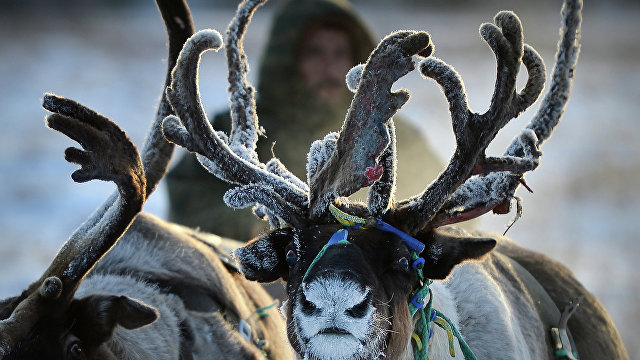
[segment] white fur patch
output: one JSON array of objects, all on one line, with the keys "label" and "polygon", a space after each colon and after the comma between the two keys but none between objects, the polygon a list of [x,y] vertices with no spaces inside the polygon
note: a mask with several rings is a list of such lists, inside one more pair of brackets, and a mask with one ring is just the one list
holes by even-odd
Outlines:
[{"label": "white fur patch", "polygon": [[[300,299],[296,299],[293,305],[294,329],[299,342],[303,349],[303,357],[312,358],[339,360],[356,359],[369,359],[378,347],[385,331],[376,331],[374,324],[376,308],[372,304],[368,306],[361,317],[354,317],[349,315],[349,310],[365,301],[371,290],[363,287],[352,281],[346,280],[338,275],[332,275],[315,279],[311,283],[303,285],[301,290],[306,298],[315,308],[313,314],[305,314],[302,310]],[[334,333],[335,329],[345,333]]]}]

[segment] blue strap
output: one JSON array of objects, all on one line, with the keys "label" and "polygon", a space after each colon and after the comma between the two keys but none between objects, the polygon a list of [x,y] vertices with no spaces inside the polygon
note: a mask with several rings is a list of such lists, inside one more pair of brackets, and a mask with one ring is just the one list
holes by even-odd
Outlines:
[{"label": "blue strap", "polygon": [[425,246],[423,243],[414,238],[408,234],[402,231],[383,221],[383,220],[378,217],[376,225],[376,229],[383,231],[392,233],[400,237],[410,250],[417,251],[415,252],[420,253],[424,250]]},{"label": "blue strap", "polygon": [[327,244],[329,246],[333,245],[342,241],[346,241],[348,236],[348,231],[345,229],[340,229],[334,233],[329,240]]}]

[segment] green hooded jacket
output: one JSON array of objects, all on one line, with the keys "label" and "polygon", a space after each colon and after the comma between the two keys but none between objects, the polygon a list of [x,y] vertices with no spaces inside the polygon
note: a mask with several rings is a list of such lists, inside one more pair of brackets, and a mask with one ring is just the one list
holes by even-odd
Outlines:
[{"label": "green hooded jacket", "polygon": [[[312,24],[318,24],[338,27],[347,31],[353,48],[354,64],[364,63],[376,44],[369,30],[346,1],[336,0],[292,0],[284,3],[275,16],[267,46],[261,60],[258,77],[257,94],[257,112],[260,124],[265,129],[266,137],[259,138],[257,150],[261,161],[265,162],[274,155],[279,158],[286,167],[302,180],[306,179],[306,155],[312,142],[323,137],[331,131],[339,131],[352,96],[346,92],[344,101],[334,106],[330,106],[317,100],[306,88],[297,70],[297,51],[306,28]],[[167,176],[170,206],[169,217],[171,221],[223,236],[245,241],[268,229],[267,223],[258,219],[250,209],[234,210],[225,205],[222,198],[230,186],[205,170],[198,162],[193,154],[186,154]],[[443,168],[434,151],[428,147],[419,130],[401,118],[394,117],[398,144],[398,172],[396,197],[402,200],[420,192],[432,181]],[[228,110],[215,115],[213,122],[214,129],[230,131],[230,116]],[[355,194],[361,200],[366,199],[366,192]]]}]

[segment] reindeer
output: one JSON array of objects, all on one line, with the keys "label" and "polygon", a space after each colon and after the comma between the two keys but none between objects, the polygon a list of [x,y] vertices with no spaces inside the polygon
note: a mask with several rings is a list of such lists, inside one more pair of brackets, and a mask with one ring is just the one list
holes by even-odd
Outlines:
[{"label": "reindeer", "polygon": [[[115,182],[118,190],[71,235],[43,275],[20,295],[0,302],[0,359],[213,359],[294,359],[293,353],[288,345],[284,320],[273,307],[274,301],[257,283],[246,280],[224,259],[229,252],[217,237],[165,222],[148,214],[140,214],[144,203],[163,176],[175,146],[163,139],[161,121],[173,112],[164,94],[141,157],[136,147],[122,130],[111,120],[74,101],[45,93],[43,107],[53,113],[46,117],[47,126],[66,135],[80,144],[82,149],[70,147],[65,152],[65,160],[81,165],[71,176],[75,182],[84,182],[96,179]],[[186,1],[156,0],[169,36],[167,86],[171,79],[171,71],[187,38],[194,33],[192,17]],[[217,34],[212,47],[221,48],[222,38]]]},{"label": "reindeer", "polygon": [[[200,102],[197,80],[199,54],[214,47],[213,31],[201,31],[189,39],[182,52],[194,52],[178,60],[167,95],[176,113],[164,119],[163,128],[166,139],[196,153],[200,161],[212,174],[236,186],[226,193],[223,200],[234,209],[254,206],[255,214],[271,223],[272,230],[234,252],[245,278],[262,282],[286,280],[288,299],[282,310],[286,313],[288,338],[301,359],[316,359],[444,359],[459,353],[466,359],[536,359],[555,358],[622,359],[629,358],[616,329],[600,302],[588,292],[565,266],[543,255],[523,248],[503,236],[466,233],[449,225],[490,212],[508,214],[525,173],[538,167],[541,154],[540,147],[560,120],[568,99],[578,55],[582,1],[566,0],[551,87],[534,118],[501,157],[486,156],[486,149],[498,131],[535,102],[543,91],[546,69],[535,49],[524,43],[521,22],[513,12],[503,11],[479,30],[497,60],[497,78],[489,109],[481,115],[468,108],[463,82],[453,67],[434,56],[430,35],[422,31],[397,31],[382,40],[366,62],[349,71],[346,82],[355,94],[341,130],[313,143],[309,152],[306,181],[296,178],[276,157],[263,164],[254,152],[259,129],[251,85],[245,79],[247,68],[242,48],[228,66],[240,70],[229,74],[233,125],[230,135],[213,132]],[[400,202],[394,198],[396,156],[394,125],[390,117],[410,99],[407,90],[390,91],[394,82],[416,68],[415,56],[423,58],[417,66],[424,77],[435,80],[448,100],[456,144],[455,152],[445,170],[421,193]],[[245,0],[240,6],[237,28],[245,28],[262,0]],[[351,202],[347,196],[369,185],[367,204]],[[523,90],[516,91],[516,80],[521,63],[529,74]],[[516,201],[517,217],[521,212],[520,201]]]}]

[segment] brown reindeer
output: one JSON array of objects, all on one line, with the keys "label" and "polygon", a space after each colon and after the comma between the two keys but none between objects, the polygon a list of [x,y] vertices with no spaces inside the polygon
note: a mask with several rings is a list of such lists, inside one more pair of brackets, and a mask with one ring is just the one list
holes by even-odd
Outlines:
[{"label": "brown reindeer", "polygon": [[[115,182],[118,190],[72,234],[43,275],[20,295],[0,302],[0,359],[133,359],[294,359],[286,338],[284,320],[273,307],[274,301],[257,283],[246,280],[234,269],[222,261],[228,252],[222,246],[220,238],[168,223],[147,214],[140,214],[143,204],[165,174],[174,146],[162,136],[161,121],[173,112],[164,93],[141,157],[133,143],[117,125],[107,118],[71,100],[49,94],[44,96],[43,107],[53,113],[46,117],[46,125],[80,143],[83,149],[69,148],[65,151],[65,159],[82,167],[71,175],[76,183],[96,179]],[[169,38],[167,85],[183,44],[194,31],[190,10],[184,0],[156,0],[165,23]],[[222,47],[220,34],[213,34],[209,44],[213,48]]]},{"label": "brown reindeer", "polygon": [[[479,31],[496,56],[497,78],[489,109],[482,115],[469,110],[462,80],[451,66],[434,57],[430,36],[422,31],[397,31],[383,39],[364,64],[353,68],[346,80],[355,93],[341,130],[313,143],[308,158],[306,182],[295,177],[275,158],[262,164],[254,151],[259,128],[252,88],[246,81],[245,54],[229,59],[229,67],[240,70],[230,75],[233,127],[229,136],[213,131],[201,106],[197,83],[198,55],[211,47],[212,31],[202,31],[191,38],[182,51],[195,53],[178,62],[167,94],[176,114],[166,118],[162,127],[169,140],[197,153],[202,164],[213,174],[237,186],[225,193],[224,201],[236,209],[255,205],[255,213],[271,223],[272,230],[234,253],[245,277],[265,283],[282,278],[287,282],[288,301],[284,307],[287,316],[289,340],[301,359],[426,359],[443,359],[458,353],[466,359],[536,359],[555,358],[628,359],[619,335],[601,304],[561,264],[499,236],[469,235],[448,225],[490,212],[507,213],[525,173],[538,167],[541,147],[561,118],[569,96],[578,55],[582,1],[566,0],[551,88],[530,125],[516,138],[503,157],[489,157],[484,152],[499,130],[536,101],[543,89],[546,69],[538,53],[523,41],[521,22],[513,12],[498,12],[492,24],[483,24]],[[457,147],[446,169],[423,192],[403,201],[395,200],[395,133],[391,116],[410,98],[407,90],[390,91],[394,82],[416,68],[414,55],[424,58],[418,66],[424,77],[436,80],[448,100]],[[246,0],[240,7],[241,15],[233,26],[244,29],[261,0]],[[350,202],[347,197],[366,185],[370,187],[367,204]],[[516,91],[516,77],[522,63],[529,74],[523,90]]]}]

